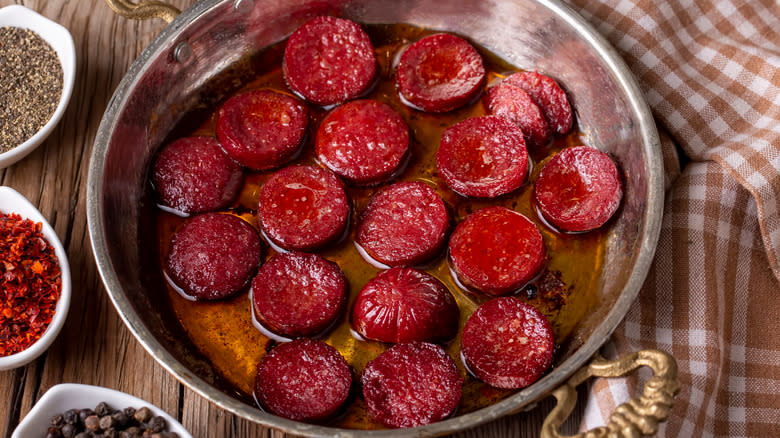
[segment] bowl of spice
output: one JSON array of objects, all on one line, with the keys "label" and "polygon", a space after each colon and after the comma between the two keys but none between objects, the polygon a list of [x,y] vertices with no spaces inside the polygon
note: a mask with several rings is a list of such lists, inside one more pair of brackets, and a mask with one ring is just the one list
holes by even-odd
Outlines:
[{"label": "bowl of spice", "polygon": [[141,399],[125,393],[104,387],[69,383],[54,385],[45,393],[19,424],[10,438],[47,437],[118,436],[132,438],[148,437],[167,438],[192,438],[191,434],[175,419],[161,409]]},{"label": "bowl of spice", "polygon": [[51,132],[61,118],[67,106],[73,88],[76,66],[75,47],[70,33],[66,28],[23,6],[14,5],[0,8],[0,168],[10,166],[23,158],[38,146]]},{"label": "bowl of spice", "polygon": [[70,271],[66,253],[55,232],[42,215],[27,199],[11,188],[0,185],[0,370],[7,370],[22,366],[34,360],[50,346],[63,326],[68,312],[71,295]]}]

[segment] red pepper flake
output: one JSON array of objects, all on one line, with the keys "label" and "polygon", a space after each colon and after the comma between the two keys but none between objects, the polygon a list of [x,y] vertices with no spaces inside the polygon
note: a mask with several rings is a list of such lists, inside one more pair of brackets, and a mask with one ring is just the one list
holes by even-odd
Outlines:
[{"label": "red pepper flake", "polygon": [[41,232],[42,224],[36,223],[12,213],[8,215],[0,214],[0,356],[6,356],[23,351],[40,338],[52,320],[61,291],[61,274],[60,267],[52,246],[48,245]]},{"label": "red pepper flake", "polygon": [[34,273],[39,275],[43,273],[44,270],[42,265],[38,260],[34,261],[31,267],[31,269]]}]

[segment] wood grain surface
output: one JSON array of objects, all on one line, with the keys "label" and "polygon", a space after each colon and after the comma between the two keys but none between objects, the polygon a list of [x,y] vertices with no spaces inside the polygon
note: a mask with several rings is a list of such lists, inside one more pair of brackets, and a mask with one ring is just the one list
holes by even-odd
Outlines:
[{"label": "wood grain surface", "polygon": [[[104,290],[92,255],[86,217],[86,185],[92,145],[103,113],[115,88],[134,60],[166,25],[162,20],[131,21],[115,15],[102,0],[0,0],[0,7],[21,4],[67,27],[74,37],[78,68],[73,95],[65,115],[50,137],[33,153],[13,166],[0,170],[0,184],[14,188],[35,204],[49,221],[61,239],[69,257],[73,280],[73,298],[67,321],[61,333],[50,349],[36,361],[25,367],[0,373],[0,436],[9,437],[18,423],[49,388],[59,383],[72,382],[103,386],[133,394],[158,406],[176,418],[196,437],[287,437],[291,435],[263,427],[222,410],[178,382],[146,352],[124,325]],[[536,409],[458,433],[458,437],[488,437],[501,438],[538,436],[544,418],[554,405],[554,399],[548,396]],[[583,413],[584,390],[580,390],[580,405],[564,427],[564,433],[574,433]],[[182,10],[193,4],[195,0],[169,0]]]}]

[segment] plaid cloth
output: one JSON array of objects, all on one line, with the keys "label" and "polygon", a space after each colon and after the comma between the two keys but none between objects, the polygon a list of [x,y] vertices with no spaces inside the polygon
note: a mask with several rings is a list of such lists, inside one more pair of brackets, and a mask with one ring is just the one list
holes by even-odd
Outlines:
[{"label": "plaid cloth", "polygon": [[[774,0],[734,1],[569,0],[571,4],[619,50],[641,86],[661,132],[668,186],[661,235],[654,263],[640,295],[604,352],[609,357],[644,348],[657,348],[671,353],[678,361],[682,389],[668,421],[660,426],[659,437],[780,437],[780,259],[780,220],[777,215],[780,198],[780,3]],[[581,430],[603,425],[616,405],[639,393],[645,376],[596,381],[592,386]],[[675,156],[677,147],[682,151],[682,169]]]}]

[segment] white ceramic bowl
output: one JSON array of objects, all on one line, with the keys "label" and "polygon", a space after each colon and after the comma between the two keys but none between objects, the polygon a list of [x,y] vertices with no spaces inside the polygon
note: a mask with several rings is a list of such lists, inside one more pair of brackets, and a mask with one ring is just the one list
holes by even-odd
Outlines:
[{"label": "white ceramic bowl", "polygon": [[54,49],[61,63],[63,72],[63,87],[61,97],[58,105],[49,121],[35,134],[23,143],[8,151],[0,154],[0,168],[8,167],[25,157],[46,139],[63,115],[71,96],[76,70],[75,46],[70,32],[64,27],[23,6],[17,5],[0,8],[0,27],[15,27],[29,29],[37,33]]},{"label": "white ceramic bowl", "polygon": [[169,431],[177,433],[180,438],[192,438],[191,434],[177,421],[163,410],[143,400],[128,394],[108,388],[81,384],[66,383],[53,386],[43,395],[19,424],[10,438],[36,438],[45,436],[53,416],[73,408],[80,409],[88,408],[93,409],[99,402],[105,402],[114,409],[122,409],[126,407],[133,407],[137,409],[146,406],[151,410],[155,416],[162,416],[166,420]]},{"label": "white ceramic bowl", "polygon": [[61,270],[61,295],[57,304],[51,323],[43,334],[35,343],[25,350],[9,356],[0,357],[0,370],[7,370],[22,366],[34,360],[50,346],[60,331],[66,319],[71,299],[71,279],[67,255],[59,239],[53,229],[39,211],[23,196],[11,188],[4,186],[0,186],[0,212],[4,214],[15,213],[26,219],[42,223],[42,233],[46,239],[54,248]]}]

